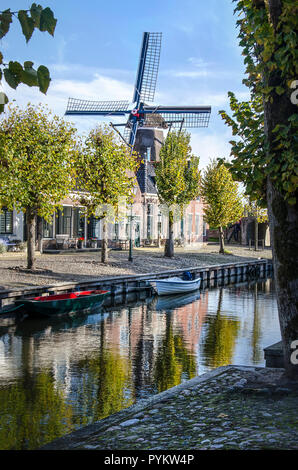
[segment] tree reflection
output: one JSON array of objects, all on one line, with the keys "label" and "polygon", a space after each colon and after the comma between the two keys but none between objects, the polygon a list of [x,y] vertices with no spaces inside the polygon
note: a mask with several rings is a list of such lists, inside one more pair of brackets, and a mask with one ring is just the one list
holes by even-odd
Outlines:
[{"label": "tree reflection", "polygon": [[258,285],[259,284],[255,283],[254,288],[254,305],[253,328],[252,333],[251,344],[253,349],[252,353],[253,357],[252,356],[253,363],[257,364],[260,362],[262,355],[262,351],[260,347],[261,329],[260,319],[258,307]]},{"label": "tree reflection", "polygon": [[[117,352],[106,347],[105,322],[101,323],[101,342],[98,355],[86,359],[80,363],[80,368],[83,369],[81,375],[85,377],[85,382],[78,392],[78,400],[85,408],[85,414],[80,410],[78,419],[84,415],[86,420],[89,415],[92,422],[103,418],[117,412],[126,407],[130,406],[134,401],[134,395],[130,389],[131,377],[131,364]],[[81,425],[87,423],[79,423]]]},{"label": "tree reflection", "polygon": [[235,347],[235,343],[240,327],[240,322],[232,317],[223,316],[221,313],[223,296],[223,288],[221,288],[219,292],[218,308],[215,316],[206,318],[207,333],[203,347],[206,366],[214,368],[225,365],[231,364]]},{"label": "tree reflection", "polygon": [[55,387],[54,379],[50,373],[45,371],[29,379],[28,376],[8,388],[0,389],[0,449],[7,450],[34,449],[63,435],[71,430],[72,408],[65,403],[63,393]]},{"label": "tree reflection", "polygon": [[154,379],[158,393],[181,383],[182,379],[182,375],[185,375],[185,379],[192,379],[196,374],[196,364],[194,356],[190,354],[186,347],[185,347],[182,335],[176,334],[174,336],[172,321],[172,315],[168,313],[166,317],[166,329],[165,336],[160,345],[157,352],[154,370]]}]

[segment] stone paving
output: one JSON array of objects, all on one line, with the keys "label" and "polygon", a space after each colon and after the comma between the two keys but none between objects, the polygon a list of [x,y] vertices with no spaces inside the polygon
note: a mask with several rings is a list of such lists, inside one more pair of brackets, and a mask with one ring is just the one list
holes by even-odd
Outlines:
[{"label": "stone paving", "polygon": [[298,386],[294,384],[285,386],[279,383],[283,370],[234,366],[226,366],[206,375],[206,381],[203,376],[191,380],[158,395],[143,404],[138,404],[73,434],[49,444],[44,447],[49,449],[122,450],[215,450],[236,449],[240,450],[277,449],[298,449]]},{"label": "stone paving", "polygon": [[0,255],[0,290],[9,289],[61,284],[68,282],[92,281],[104,277],[114,277],[158,272],[167,270],[184,269],[197,266],[203,266],[250,261],[259,258],[272,259],[271,249],[260,250],[256,252],[242,246],[228,245],[227,250],[231,253],[223,255],[218,253],[219,246],[204,244],[200,247],[189,249],[175,248],[175,257],[171,259],[164,257],[163,249],[151,248],[142,248],[134,249],[133,256],[133,262],[128,261],[128,251],[110,251],[108,264],[100,263],[100,252],[92,252],[62,253],[58,255],[50,254],[40,254],[36,251],[36,272],[26,270],[26,253],[7,253]]}]

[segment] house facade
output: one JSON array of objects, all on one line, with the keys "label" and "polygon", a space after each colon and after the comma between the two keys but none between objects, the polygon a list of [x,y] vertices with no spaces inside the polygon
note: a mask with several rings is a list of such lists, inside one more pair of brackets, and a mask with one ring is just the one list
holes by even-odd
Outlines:
[{"label": "house facade", "polygon": [[[159,152],[164,140],[162,129],[143,128],[138,131],[134,149],[140,154],[141,162],[136,175],[137,185],[133,204],[121,211],[120,217],[110,218],[108,224],[108,237],[110,246],[126,246],[131,235],[135,246],[162,245],[168,236],[168,218],[166,210],[160,206],[155,181],[155,166],[159,161]],[[57,241],[64,238],[68,242],[68,246],[78,246],[78,240],[82,247],[100,247],[102,236],[102,222],[100,217],[87,217],[83,206],[78,203],[79,194],[75,192],[61,202],[62,210],[58,210],[54,213],[50,222],[38,218],[36,226],[36,240],[41,241],[43,249],[57,249]],[[206,226],[203,220],[204,208],[202,201],[198,198],[190,203],[184,211],[183,216],[178,215],[174,223],[174,239],[178,245],[190,246],[200,244],[205,241],[206,233]],[[9,211],[4,208],[0,214],[0,238],[6,237],[12,241],[16,239],[26,242],[26,218],[24,214],[13,211]]]}]

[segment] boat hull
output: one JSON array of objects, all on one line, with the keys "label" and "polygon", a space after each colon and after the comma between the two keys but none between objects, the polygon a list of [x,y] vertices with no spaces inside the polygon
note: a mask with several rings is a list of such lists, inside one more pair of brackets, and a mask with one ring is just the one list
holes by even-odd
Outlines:
[{"label": "boat hull", "polygon": [[201,279],[200,278],[190,281],[184,281],[180,279],[178,280],[171,279],[161,280],[156,280],[154,286],[159,296],[160,295],[166,295],[179,294],[191,292],[196,290],[200,288]]},{"label": "boat hull", "polygon": [[45,297],[42,298],[26,299],[16,301],[16,305],[23,305],[23,308],[28,315],[37,316],[46,316],[48,317],[67,314],[72,314],[76,312],[80,312],[85,313],[90,312],[101,307],[106,297],[110,293],[107,291],[95,291],[93,293],[82,295],[82,293],[73,293],[68,296],[69,297],[61,295]]}]

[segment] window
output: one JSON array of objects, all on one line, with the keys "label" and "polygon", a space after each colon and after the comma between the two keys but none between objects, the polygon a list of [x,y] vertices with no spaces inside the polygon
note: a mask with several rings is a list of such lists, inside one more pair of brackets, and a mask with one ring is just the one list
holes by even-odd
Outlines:
[{"label": "window", "polygon": [[206,234],[206,229],[207,225],[206,222],[203,222],[203,235],[205,238]]},{"label": "window", "polygon": [[53,224],[48,222],[44,219],[42,220],[43,228],[43,238],[52,238],[53,236]]},{"label": "window", "polygon": [[197,213],[195,216],[195,234],[198,235],[199,235],[199,223],[200,221],[199,216]]},{"label": "window", "polygon": [[191,235],[192,233],[192,221],[193,217],[192,214],[188,214],[188,235]]},{"label": "window", "polygon": [[158,215],[157,230],[158,236],[161,236],[162,232],[162,215],[160,212]]},{"label": "window", "polygon": [[114,238],[115,240],[119,240],[119,224],[120,223],[116,222],[114,224]]},{"label": "window", "polygon": [[125,228],[125,235],[128,240],[130,237],[130,223],[126,223]]},{"label": "window", "polygon": [[67,234],[71,237],[71,232],[72,212],[72,207],[66,206],[64,208],[63,206],[63,211],[58,210],[57,217],[57,234]]},{"label": "window", "polygon": [[88,225],[88,238],[101,238],[100,233],[100,219],[93,216],[91,216]]},{"label": "window", "polygon": [[184,218],[182,217],[181,216],[180,229],[181,238],[184,238]]},{"label": "window", "polygon": [[151,239],[152,237],[153,219],[153,206],[152,204],[148,204],[147,207],[147,239]]},{"label": "window", "polygon": [[0,233],[3,234],[12,234],[13,232],[13,212],[8,210],[5,208],[3,208],[0,213]]},{"label": "window", "polygon": [[84,237],[84,232],[85,218],[83,210],[79,208],[73,208],[73,215],[74,219],[73,228],[73,233],[74,237]]}]

